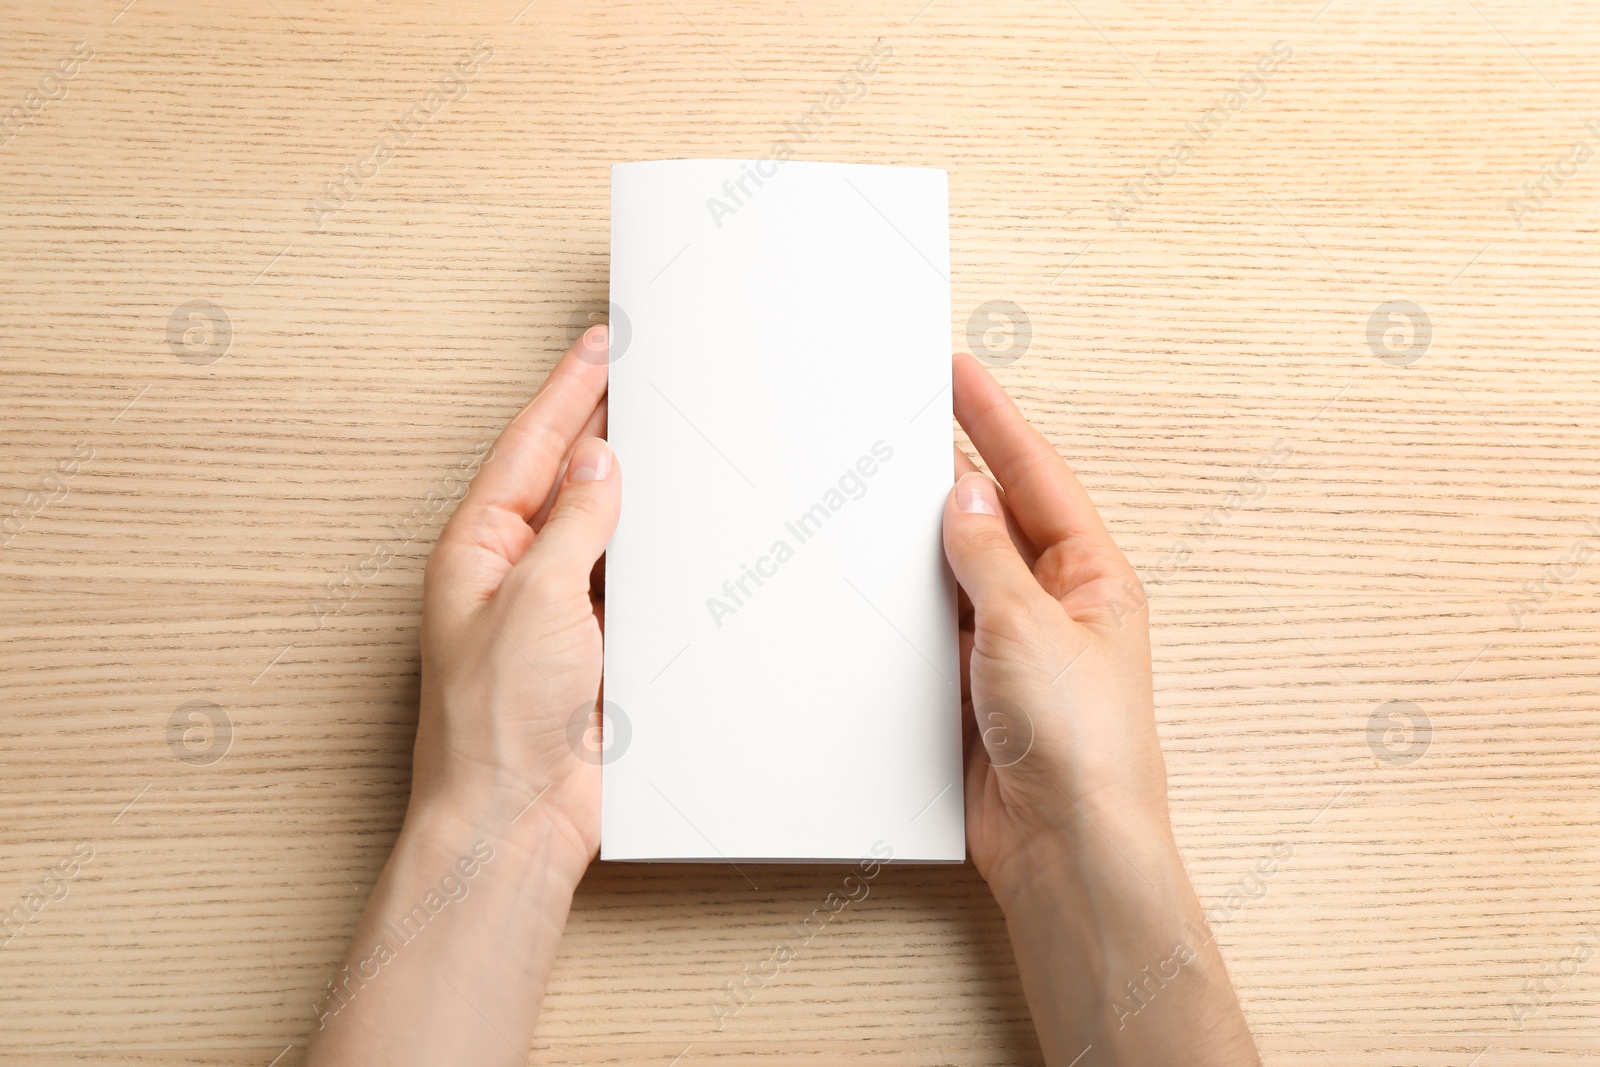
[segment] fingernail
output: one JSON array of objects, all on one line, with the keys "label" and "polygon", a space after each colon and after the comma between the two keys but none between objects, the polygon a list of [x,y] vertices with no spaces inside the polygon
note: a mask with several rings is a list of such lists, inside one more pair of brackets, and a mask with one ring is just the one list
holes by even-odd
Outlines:
[{"label": "fingernail", "polygon": [[593,326],[586,330],[582,337],[582,342],[585,348],[594,353],[605,353],[608,347],[608,333],[607,326],[602,324]]},{"label": "fingernail", "polygon": [[997,492],[992,482],[981,473],[969,473],[959,480],[956,487],[956,501],[959,509],[965,513],[993,515],[999,515],[999,504]]},{"label": "fingernail", "polygon": [[575,449],[568,467],[567,478],[568,482],[582,482],[603,480],[608,477],[612,464],[613,457],[608,445],[602,438],[590,437],[580,442]]}]

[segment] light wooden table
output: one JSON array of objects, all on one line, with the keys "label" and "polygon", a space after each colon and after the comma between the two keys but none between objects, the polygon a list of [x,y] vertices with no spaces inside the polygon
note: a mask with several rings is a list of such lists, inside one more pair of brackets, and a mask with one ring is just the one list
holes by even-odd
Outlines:
[{"label": "light wooden table", "polygon": [[[88,0],[8,11],[0,30],[0,345],[4,361],[0,560],[0,910],[23,902],[75,848],[93,853],[0,951],[0,1064],[296,1064],[323,986],[396,832],[407,787],[422,562],[439,524],[405,517],[519,406],[606,292],[610,162],[681,156],[761,156],[813,112],[798,157],[935,165],[950,170],[955,346],[988,345],[1005,382],[1075,464],[1151,588],[1159,711],[1179,837],[1269,1064],[1451,1067],[1599,1063],[1600,877],[1600,724],[1596,724],[1600,540],[1597,199],[1600,133],[1600,16],[1582,0],[1139,2],[680,0],[444,2]],[[718,1033],[709,1005],[839,882],[837,868],[760,868],[755,889],[721,866],[595,867],[578,893],[535,1063],[1029,1064],[1039,1058],[1000,916],[972,869],[894,869]],[[1229,895],[1274,847],[1294,854],[1248,903]],[[989,332],[991,300],[1022,308],[1032,335]],[[1280,42],[1292,51],[1249,96],[1227,97]],[[409,114],[414,130],[380,163],[371,148]],[[182,740],[193,702],[222,727]],[[857,85],[845,73],[886,45],[893,53]],[[318,620],[328,582],[345,583],[342,609]],[[396,553],[387,567],[361,567],[377,544]]]}]

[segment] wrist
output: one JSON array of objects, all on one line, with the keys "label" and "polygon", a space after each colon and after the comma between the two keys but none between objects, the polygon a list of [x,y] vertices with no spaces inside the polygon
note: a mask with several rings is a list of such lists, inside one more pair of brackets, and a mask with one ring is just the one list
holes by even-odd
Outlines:
[{"label": "wrist", "polygon": [[1103,837],[1097,847],[1076,839],[1067,858],[1044,858],[1032,874],[1015,876],[998,894],[1046,1062],[1053,1066],[1077,1063],[1089,1046],[1097,1049],[1099,1063],[1185,1064],[1194,1067],[1259,1064],[1222,958],[1169,832],[1130,838]]},{"label": "wrist", "polygon": [[1061,931],[1076,940],[1097,944],[1096,955],[1113,954],[1118,943],[1132,947],[1148,941],[1163,942],[1203,917],[1177,848],[1167,840],[1115,841],[1108,838],[1092,844],[1081,841],[1037,848],[1013,864],[1006,877],[990,886],[1010,926]]},{"label": "wrist", "polygon": [[991,889],[1005,913],[1055,907],[1064,895],[1093,897],[1134,892],[1139,897],[1152,893],[1152,884],[1165,890],[1178,885],[1193,894],[1165,813],[1098,812],[1092,816],[1076,803],[1067,812],[1019,840],[986,874]]},{"label": "wrist", "polygon": [[402,840],[429,851],[456,855],[482,841],[500,853],[508,853],[518,865],[533,865],[542,871],[551,888],[570,895],[581,880],[593,855],[571,823],[551,806],[491,791],[462,797],[439,794],[412,797],[401,833]]},{"label": "wrist", "polygon": [[[399,838],[370,896],[344,962],[331,983],[307,1063],[381,1062],[396,1065],[446,1062],[509,1063],[502,1050],[525,1049],[532,1040],[540,1002],[588,852],[556,818],[521,799],[514,805],[487,788],[457,795],[457,801],[426,788],[414,793]],[[455,988],[441,1002],[442,982]]]},{"label": "wrist", "polygon": [[1058,956],[1083,961],[1085,981],[1102,992],[1119,987],[1128,973],[1137,973],[1149,960],[1165,958],[1176,945],[1210,946],[1211,938],[1202,910],[1166,820],[1118,821],[1100,817],[1093,821],[1075,811],[1073,820],[1055,832],[1036,836],[1012,854],[990,883],[1016,945],[1029,944]]}]

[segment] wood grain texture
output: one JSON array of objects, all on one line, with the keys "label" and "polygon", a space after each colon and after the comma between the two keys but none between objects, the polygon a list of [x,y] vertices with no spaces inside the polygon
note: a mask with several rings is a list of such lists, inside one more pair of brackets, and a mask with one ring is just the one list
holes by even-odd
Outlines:
[{"label": "wood grain texture", "polygon": [[[0,27],[0,116],[20,106],[79,41],[94,51],[50,101],[0,133],[1,515],[20,516],[0,552],[0,909],[9,908],[81,841],[94,858],[0,953],[0,1064],[294,1065],[322,988],[394,837],[407,789],[422,562],[440,523],[406,516],[521,404],[607,288],[608,164],[623,159],[765,155],[881,38],[894,55],[801,144],[799,158],[934,165],[950,170],[955,347],[981,304],[1009,300],[1028,314],[1032,342],[997,374],[1077,468],[1151,590],[1159,715],[1179,838],[1246,1005],[1272,1067],[1600,1063],[1600,957],[1565,965],[1600,917],[1600,671],[1599,161],[1568,164],[1579,141],[1600,150],[1600,17],[1582,0],[1304,0],[849,3],[678,0],[435,2],[84,0],[11,14]],[[718,1033],[709,1005],[843,877],[838,868],[762,867],[753,887],[723,867],[595,866],[576,900],[533,1063],[1033,1064],[1039,1059],[1000,915],[971,868],[892,869]],[[313,202],[480,41],[494,51],[468,85],[319,225]],[[1119,221],[1114,204],[1282,40],[1294,56]],[[233,731],[223,759],[195,766],[169,748],[169,718],[190,700],[220,705]],[[222,359],[193,364],[168,339],[168,317],[191,300],[224,308],[233,334]],[[1398,299],[1426,312],[1432,339],[1414,363],[1386,363],[1368,340],[1372,312]],[[313,603],[380,544],[395,556],[325,620]],[[1228,894],[1275,843],[1294,853],[1257,900],[1230,908]],[[1426,714],[1431,739],[1370,728],[1390,700]],[[1536,1013],[1519,1022],[1514,1001],[1550,973]],[[1536,212],[1507,205],[1553,167]],[[44,491],[45,477],[76,455],[75,473]]]}]

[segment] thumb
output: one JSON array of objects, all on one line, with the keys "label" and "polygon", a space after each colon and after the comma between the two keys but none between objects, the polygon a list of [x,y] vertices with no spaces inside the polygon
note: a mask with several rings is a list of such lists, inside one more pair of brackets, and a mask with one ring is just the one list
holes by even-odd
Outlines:
[{"label": "thumb", "polygon": [[958,582],[966,592],[980,621],[995,614],[1028,608],[1044,593],[1010,537],[996,487],[987,476],[973,471],[957,481],[947,499],[943,521],[943,537],[946,556]]},{"label": "thumb", "polygon": [[589,436],[575,446],[565,475],[547,519],[531,547],[516,567],[549,577],[561,586],[569,581],[587,588],[590,571],[604,550],[616,526],[620,510],[621,485],[617,459],[604,439]]}]

